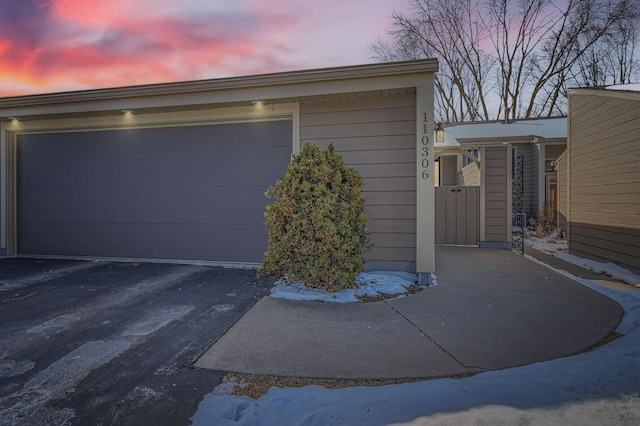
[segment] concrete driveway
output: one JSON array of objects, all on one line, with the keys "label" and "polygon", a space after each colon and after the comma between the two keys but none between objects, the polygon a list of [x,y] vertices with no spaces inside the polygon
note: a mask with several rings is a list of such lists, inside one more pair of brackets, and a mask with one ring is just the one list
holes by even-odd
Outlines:
[{"label": "concrete driveway", "polygon": [[195,360],[224,333],[269,290],[271,282],[255,279],[255,271],[188,265],[142,263],[88,262],[66,260],[9,258],[0,260],[0,424],[155,425],[186,425],[203,397],[222,381],[223,373],[191,367]]}]

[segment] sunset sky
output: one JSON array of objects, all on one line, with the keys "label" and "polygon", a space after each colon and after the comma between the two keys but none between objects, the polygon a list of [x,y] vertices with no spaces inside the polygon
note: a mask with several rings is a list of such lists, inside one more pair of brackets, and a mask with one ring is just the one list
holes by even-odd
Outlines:
[{"label": "sunset sky", "polygon": [[369,46],[377,37],[383,37],[390,26],[393,11],[405,11],[409,2],[402,0],[0,0],[0,97],[174,81],[215,78],[367,63],[373,62]]}]

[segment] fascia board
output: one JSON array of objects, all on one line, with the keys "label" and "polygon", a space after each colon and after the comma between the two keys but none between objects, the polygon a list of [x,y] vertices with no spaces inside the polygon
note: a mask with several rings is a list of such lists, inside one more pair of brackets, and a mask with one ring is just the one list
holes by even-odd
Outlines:
[{"label": "fascia board", "polygon": [[500,146],[506,143],[517,144],[527,144],[531,143],[532,136],[519,136],[517,137],[499,137],[477,138],[458,138],[457,140],[462,147],[473,146],[483,147],[492,146]]},{"label": "fascia board", "polygon": [[630,91],[620,91],[603,89],[585,88],[577,88],[575,89],[569,89],[568,94],[568,98],[577,95],[584,95],[599,96],[611,98],[629,100],[640,101],[640,92]]},{"label": "fascia board", "polygon": [[538,143],[539,143],[547,145],[565,145],[567,141],[567,137],[561,138],[546,138],[537,136],[539,137]]},{"label": "fascia board", "polygon": [[388,89],[417,86],[426,76],[438,71],[437,60],[430,59],[425,60],[319,69],[210,80],[191,81],[49,94],[23,96],[0,99],[0,116],[27,116],[117,110],[122,107],[132,109],[168,107],[236,102],[245,102],[258,99],[273,99]]}]

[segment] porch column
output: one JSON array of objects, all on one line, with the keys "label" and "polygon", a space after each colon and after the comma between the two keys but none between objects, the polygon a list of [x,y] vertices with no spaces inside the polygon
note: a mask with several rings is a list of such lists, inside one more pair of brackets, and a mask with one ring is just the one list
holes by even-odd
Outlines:
[{"label": "porch column", "polygon": [[432,274],[435,270],[435,227],[434,154],[433,76],[429,76],[423,85],[416,87],[416,196],[416,271],[418,275],[420,284],[429,284],[432,280]]}]

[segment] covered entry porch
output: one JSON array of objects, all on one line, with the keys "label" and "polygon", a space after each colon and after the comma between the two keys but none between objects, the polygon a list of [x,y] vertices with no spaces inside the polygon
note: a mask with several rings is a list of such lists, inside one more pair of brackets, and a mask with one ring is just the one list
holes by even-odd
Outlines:
[{"label": "covered entry porch", "polygon": [[510,249],[511,245],[511,160],[509,145],[499,144],[488,144],[475,146],[441,147],[436,149],[435,207],[436,211],[436,244],[478,246]]}]

